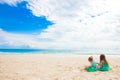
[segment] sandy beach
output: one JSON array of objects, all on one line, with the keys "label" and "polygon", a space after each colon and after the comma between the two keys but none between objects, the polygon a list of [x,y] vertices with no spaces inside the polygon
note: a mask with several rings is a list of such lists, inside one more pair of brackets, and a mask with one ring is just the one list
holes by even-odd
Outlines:
[{"label": "sandy beach", "polygon": [[[86,72],[84,69],[85,66],[90,64],[89,63],[87,59],[88,59],[89,55],[43,55],[34,54],[30,55],[0,55],[0,80],[120,80],[120,65],[119,60],[120,62],[120,56],[109,55],[106,56],[111,68],[112,69],[108,72],[99,72],[101,71],[93,72]],[[99,55],[94,55],[96,56],[93,56],[95,61],[99,62]]]}]

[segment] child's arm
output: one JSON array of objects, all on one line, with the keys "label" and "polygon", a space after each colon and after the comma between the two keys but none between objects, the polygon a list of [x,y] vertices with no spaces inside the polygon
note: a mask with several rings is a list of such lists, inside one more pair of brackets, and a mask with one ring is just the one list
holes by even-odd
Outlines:
[{"label": "child's arm", "polygon": [[97,63],[98,65],[98,67],[102,67],[102,65],[103,61],[99,62],[101,63]]}]

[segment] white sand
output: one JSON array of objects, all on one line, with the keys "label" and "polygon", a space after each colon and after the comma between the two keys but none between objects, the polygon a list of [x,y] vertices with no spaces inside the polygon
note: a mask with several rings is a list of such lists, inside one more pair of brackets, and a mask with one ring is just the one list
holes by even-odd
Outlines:
[{"label": "white sand", "polygon": [[[101,71],[93,72],[86,72],[84,69],[85,66],[90,64],[89,63],[88,60],[87,60],[89,56],[81,55],[39,55],[35,54],[37,55],[0,55],[0,80],[120,80],[120,56],[107,56],[107,59],[110,64],[111,70],[108,72],[99,72]],[[98,63],[99,59],[99,56],[93,56],[96,62],[97,61]]]}]

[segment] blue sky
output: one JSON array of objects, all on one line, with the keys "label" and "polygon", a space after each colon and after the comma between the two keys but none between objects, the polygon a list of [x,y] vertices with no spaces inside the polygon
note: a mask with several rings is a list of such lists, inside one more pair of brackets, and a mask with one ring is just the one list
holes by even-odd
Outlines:
[{"label": "blue sky", "polygon": [[119,52],[120,50],[120,9],[117,7],[120,7],[120,0],[90,0],[44,0],[0,0],[0,48],[22,48],[53,49],[82,50],[86,50],[89,52],[112,52],[116,51]]},{"label": "blue sky", "polygon": [[26,8],[26,6],[27,2],[21,2],[23,3],[18,3],[17,6],[11,6],[7,4],[0,4],[0,28],[4,30],[9,32],[22,33],[37,33],[38,31],[42,31],[42,30],[47,28],[48,26],[53,24],[53,23],[47,20],[45,16],[42,16],[38,17],[33,15],[30,10]]}]

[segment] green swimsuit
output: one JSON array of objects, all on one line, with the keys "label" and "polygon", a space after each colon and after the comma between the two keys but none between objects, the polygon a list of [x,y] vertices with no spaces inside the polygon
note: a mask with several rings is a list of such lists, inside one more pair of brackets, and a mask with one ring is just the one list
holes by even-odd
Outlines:
[{"label": "green swimsuit", "polygon": [[88,66],[86,69],[87,72],[95,72],[96,70],[96,64],[97,66],[96,62],[93,61],[92,64],[92,66]]},{"label": "green swimsuit", "polygon": [[102,67],[98,68],[99,71],[109,71],[110,69],[109,65],[105,63],[104,64],[103,62]]}]

